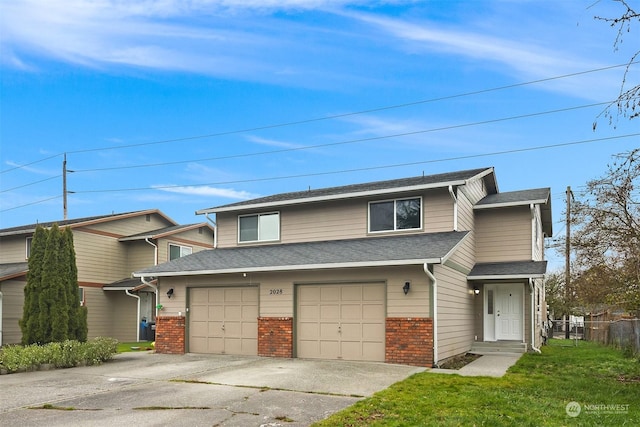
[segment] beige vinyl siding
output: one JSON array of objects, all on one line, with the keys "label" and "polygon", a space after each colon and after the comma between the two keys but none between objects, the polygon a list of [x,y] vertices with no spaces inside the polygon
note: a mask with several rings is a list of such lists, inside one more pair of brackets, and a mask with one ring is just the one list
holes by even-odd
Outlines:
[{"label": "beige vinyl siding", "polygon": [[472,288],[467,284],[466,275],[437,264],[434,269],[434,273],[438,280],[438,359],[442,360],[465,352],[469,350],[474,339],[474,295],[470,292]]},{"label": "beige vinyl siding", "polygon": [[423,194],[423,224],[425,232],[431,233],[434,232],[445,232],[453,230],[454,218],[454,203],[448,189],[438,189],[427,192]]},{"label": "beige vinyl siding", "polygon": [[123,278],[130,277],[131,272],[128,267],[126,247],[114,237],[106,236],[83,232],[80,230],[75,230],[74,235],[74,244],[76,255],[76,261],[78,269],[78,280],[81,282],[104,283],[110,283]]},{"label": "beige vinyl siding", "polygon": [[122,342],[129,342],[136,341],[137,335],[137,329],[139,326],[140,319],[136,319],[138,299],[129,296],[123,291],[104,291],[108,306],[112,308],[112,314],[110,320],[110,336]]},{"label": "beige vinyl siding", "polygon": [[527,260],[532,260],[532,245],[531,214],[528,206],[520,207],[494,209],[476,210],[476,262],[501,262]]},{"label": "beige vinyl siding", "polygon": [[[359,238],[395,234],[405,234],[408,232],[386,233],[368,233],[368,216],[369,202],[397,199],[411,197],[422,197],[423,221],[423,230],[416,230],[411,232],[430,232],[453,231],[453,202],[446,188],[419,193],[407,193],[369,198],[353,199],[293,206],[288,206],[264,210],[271,212],[276,211],[280,212],[280,239],[277,243],[288,243],[345,239]],[[231,247],[238,246],[238,215],[249,212],[217,213],[218,247]]]},{"label": "beige vinyl siding", "polygon": [[9,344],[17,344],[21,343],[22,335],[19,322],[23,315],[24,295],[24,287],[27,283],[23,280],[9,280],[0,283],[0,292],[2,292],[2,345]]},{"label": "beige vinyl siding", "polygon": [[[403,267],[365,268],[318,271],[277,273],[278,272],[252,273],[244,277],[240,274],[230,274],[206,276],[159,277],[160,293],[160,302],[164,307],[160,315],[174,315],[186,313],[186,287],[233,286],[259,285],[260,317],[292,317],[294,313],[294,285],[329,283],[363,283],[386,282],[387,317],[430,317],[430,284],[427,277],[422,270],[422,266],[407,266]],[[411,290],[408,295],[404,295],[402,288],[406,281],[411,281]],[[174,295],[170,300],[166,296],[166,290],[174,287]]]},{"label": "beige vinyl siding", "polygon": [[127,256],[127,265],[126,270],[130,273],[124,277],[128,277],[132,272],[146,268],[154,265],[155,261],[155,251],[153,246],[144,241],[129,241],[120,243],[122,250],[126,250]]},{"label": "beige vinyl siding", "polygon": [[111,330],[112,314],[106,298],[105,293],[101,288],[85,287],[84,289],[85,305],[87,307],[88,317],[87,321],[88,325],[88,338],[94,338],[100,336],[111,336]]},{"label": "beige vinyl siding", "polygon": [[22,235],[18,236],[0,237],[0,263],[5,264],[22,262],[26,262],[26,237],[31,235]]}]

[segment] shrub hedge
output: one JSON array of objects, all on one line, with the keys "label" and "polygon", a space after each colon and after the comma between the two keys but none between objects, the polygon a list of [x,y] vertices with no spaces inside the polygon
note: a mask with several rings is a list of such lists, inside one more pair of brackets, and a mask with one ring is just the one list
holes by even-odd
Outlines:
[{"label": "shrub hedge", "polygon": [[99,337],[86,342],[70,340],[59,342],[54,342],[43,345],[34,344],[25,346],[11,345],[0,348],[0,370],[10,373],[21,371],[29,371],[38,370],[43,365],[48,365],[58,368],[67,368],[82,365],[97,365],[111,359],[117,352],[118,341],[112,338],[104,337]]}]

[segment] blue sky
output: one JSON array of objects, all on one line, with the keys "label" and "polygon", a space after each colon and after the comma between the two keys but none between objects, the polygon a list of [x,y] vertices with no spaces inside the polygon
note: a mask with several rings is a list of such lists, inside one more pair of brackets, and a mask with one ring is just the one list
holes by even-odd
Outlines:
[{"label": "blue sky", "polygon": [[[205,221],[194,211],[261,195],[490,166],[495,166],[500,191],[552,187],[555,237],[564,236],[562,212],[567,185],[579,193],[587,181],[603,175],[613,155],[640,146],[640,123],[621,118],[612,125],[601,117],[594,132],[592,125],[607,103],[618,95],[625,67],[610,67],[626,63],[638,47],[630,33],[614,51],[615,30],[593,16],[620,16],[621,5],[612,1],[322,1],[306,0],[138,1],[110,0],[53,2],[41,0],[16,0],[0,4],[0,228],[63,219],[61,166],[64,152],[68,160],[69,218],[156,208],[182,224]],[[640,80],[637,68],[628,77],[633,82]]]}]

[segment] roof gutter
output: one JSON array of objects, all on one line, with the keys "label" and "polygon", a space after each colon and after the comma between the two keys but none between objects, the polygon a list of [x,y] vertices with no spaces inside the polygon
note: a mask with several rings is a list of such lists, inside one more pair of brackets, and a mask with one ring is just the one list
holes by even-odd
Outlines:
[{"label": "roof gutter", "polygon": [[437,334],[438,323],[437,318],[438,320],[437,309],[438,305],[437,294],[437,281],[434,275],[430,272],[428,262],[423,263],[423,269],[426,275],[428,276],[432,283],[433,307],[432,318],[433,316],[433,366],[438,368],[438,332]]}]

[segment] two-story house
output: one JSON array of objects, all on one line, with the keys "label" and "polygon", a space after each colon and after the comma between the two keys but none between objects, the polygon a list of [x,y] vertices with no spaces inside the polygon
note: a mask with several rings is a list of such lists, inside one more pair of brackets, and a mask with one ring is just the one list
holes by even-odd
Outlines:
[{"label": "two-story house", "polygon": [[540,346],[544,301],[543,278],[546,270],[543,239],[551,235],[551,205],[549,188],[499,193],[493,167],[464,171],[280,194],[201,210],[196,213],[216,216],[216,248],[134,272],[144,282],[157,279],[163,309],[158,315],[156,350],[171,353],[216,353],[328,359],[361,360],[429,366],[470,350],[476,342],[512,342],[529,349]]},{"label": "two-story house", "polygon": [[[213,247],[213,227],[207,223],[180,225],[158,210],[145,210],[133,212],[57,221],[59,227],[70,227],[73,234],[81,302],[88,307],[88,333],[90,338],[98,336],[110,336],[122,341],[134,341],[138,339],[141,319],[154,320],[156,312],[156,292],[153,284],[142,286],[139,279],[131,279],[131,271],[171,260],[189,254]],[[0,344],[20,343],[22,334],[18,323],[23,315],[24,289],[27,279],[29,255],[32,237],[38,223],[23,226],[0,229]],[[52,227],[52,222],[38,224],[45,227]]]}]

